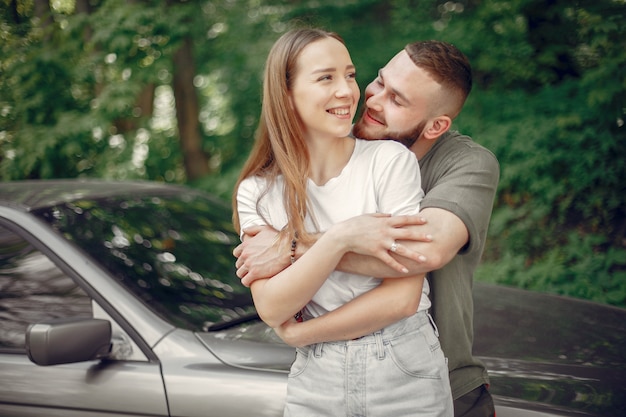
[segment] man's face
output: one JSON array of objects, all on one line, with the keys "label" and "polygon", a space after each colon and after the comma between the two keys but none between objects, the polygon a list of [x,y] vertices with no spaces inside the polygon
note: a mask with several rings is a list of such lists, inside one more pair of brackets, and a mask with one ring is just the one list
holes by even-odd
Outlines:
[{"label": "man's face", "polygon": [[380,70],[377,78],[365,88],[365,105],[362,115],[353,128],[353,133],[355,137],[366,139],[394,139],[410,147],[419,137],[434,113],[435,101],[441,90],[441,85],[431,78],[429,74],[415,65],[404,49],[394,57],[385,67]]}]

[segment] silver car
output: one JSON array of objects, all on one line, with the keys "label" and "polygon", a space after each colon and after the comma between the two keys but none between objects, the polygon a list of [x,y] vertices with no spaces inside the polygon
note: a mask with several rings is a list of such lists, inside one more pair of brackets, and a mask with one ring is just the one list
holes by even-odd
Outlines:
[{"label": "silver car", "polygon": [[[282,343],[257,317],[248,289],[241,286],[235,274],[232,250],[239,240],[232,230],[230,209],[217,199],[189,188],[146,182],[65,181],[28,181],[0,183],[0,416],[185,416],[281,416],[288,370],[295,351]],[[623,415],[626,408],[625,358],[626,310],[499,287],[476,284],[476,347],[490,370],[498,417],[561,415]]]}]

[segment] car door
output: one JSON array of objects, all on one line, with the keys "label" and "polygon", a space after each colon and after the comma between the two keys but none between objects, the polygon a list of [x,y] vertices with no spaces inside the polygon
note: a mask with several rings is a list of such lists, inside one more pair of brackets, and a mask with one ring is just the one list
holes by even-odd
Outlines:
[{"label": "car door", "polygon": [[[34,237],[21,228],[0,219],[0,416],[88,417],[93,416],[169,416],[159,362],[147,359],[128,335],[77,283],[70,266],[57,261]],[[127,352],[118,352],[116,358],[109,360],[98,360],[50,366],[39,366],[29,360],[25,347],[25,335],[28,325],[44,320],[80,317],[104,318],[111,321],[114,339],[123,341],[117,345],[127,347]]]}]

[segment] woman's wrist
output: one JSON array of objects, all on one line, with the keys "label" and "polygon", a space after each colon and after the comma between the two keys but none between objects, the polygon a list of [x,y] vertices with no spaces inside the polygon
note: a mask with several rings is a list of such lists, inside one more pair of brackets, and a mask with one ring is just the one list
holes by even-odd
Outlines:
[{"label": "woman's wrist", "polygon": [[276,237],[275,246],[279,255],[279,261],[281,265],[285,268],[294,262],[297,257],[297,252],[294,260],[294,254],[292,250],[293,242],[293,237],[289,233],[287,229],[283,229],[278,233]]},{"label": "woman's wrist", "polygon": [[344,230],[347,225],[343,223],[337,223],[332,226],[324,233],[320,239],[325,239],[330,242],[333,246],[333,252],[338,253],[342,255],[350,251],[350,247],[346,231]]},{"label": "woman's wrist", "polygon": [[292,238],[290,246],[290,263],[293,264],[296,260],[297,237],[297,234],[292,237]]}]

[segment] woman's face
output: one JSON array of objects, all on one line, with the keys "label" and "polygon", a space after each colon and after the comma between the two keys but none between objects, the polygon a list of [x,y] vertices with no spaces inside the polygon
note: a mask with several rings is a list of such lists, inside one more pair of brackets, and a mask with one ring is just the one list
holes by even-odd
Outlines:
[{"label": "woman's face", "polygon": [[307,45],[302,51],[297,59],[296,72],[290,94],[293,105],[303,124],[306,139],[311,140],[316,138],[339,137],[346,137],[350,132],[353,118],[355,114],[360,96],[355,69],[347,49],[341,42],[333,38],[324,38]]}]

